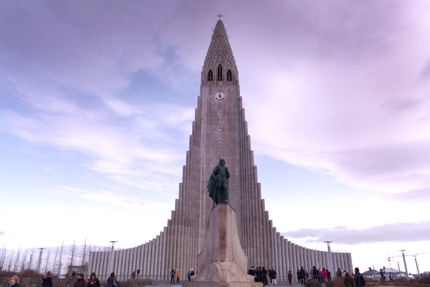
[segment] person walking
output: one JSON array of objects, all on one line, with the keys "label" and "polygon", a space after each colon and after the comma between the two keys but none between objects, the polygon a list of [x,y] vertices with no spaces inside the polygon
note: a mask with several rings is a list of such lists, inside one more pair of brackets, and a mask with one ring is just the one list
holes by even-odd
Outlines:
[{"label": "person walking", "polygon": [[170,279],[171,277],[170,283],[173,284],[175,283],[175,275],[176,273],[174,269],[172,268],[170,272]]},{"label": "person walking", "polygon": [[271,285],[277,285],[277,278],[276,280],[277,272],[274,270],[276,269],[270,268],[269,271],[269,276],[271,280]]},{"label": "person walking", "polygon": [[180,270],[181,269],[177,269],[176,274],[176,283],[179,283],[181,275]]},{"label": "person walking", "polygon": [[292,283],[292,278],[293,276],[291,271],[290,269],[287,275],[288,281],[290,286]]}]

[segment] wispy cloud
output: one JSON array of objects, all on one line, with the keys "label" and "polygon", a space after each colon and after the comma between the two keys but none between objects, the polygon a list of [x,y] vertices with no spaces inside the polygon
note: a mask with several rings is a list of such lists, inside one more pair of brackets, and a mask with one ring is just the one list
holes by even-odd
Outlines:
[{"label": "wispy cloud", "polygon": [[430,187],[426,188],[419,189],[413,190],[412,190],[400,193],[390,194],[385,195],[385,199],[386,198],[390,200],[394,200],[402,202],[421,202],[430,201]]},{"label": "wispy cloud", "polygon": [[85,200],[91,200],[96,202],[105,203],[121,207],[130,207],[134,208],[139,207],[158,206],[159,207],[162,205],[166,208],[162,203],[152,200],[142,200],[142,196],[126,195],[110,191],[96,190],[98,191],[90,190],[86,190],[78,187],[64,186],[56,190],[54,194],[63,193],[72,195]]},{"label": "wispy cloud", "polygon": [[430,221],[424,221],[420,222],[408,222],[388,224],[361,229],[354,229],[350,227],[337,227],[330,229],[304,229],[282,233],[284,236],[294,238],[303,238],[310,243],[315,242],[334,241],[340,244],[356,244],[365,243],[388,242],[402,242],[425,241],[429,240]]}]

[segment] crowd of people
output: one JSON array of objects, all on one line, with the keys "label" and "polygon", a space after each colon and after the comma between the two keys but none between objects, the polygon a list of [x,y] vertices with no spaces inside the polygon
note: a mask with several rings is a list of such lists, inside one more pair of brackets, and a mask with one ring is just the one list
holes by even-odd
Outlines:
[{"label": "crowd of people", "polygon": [[[72,287],[101,287],[100,281],[97,277],[95,273],[91,273],[90,277],[86,281],[84,278],[84,273],[79,273],[73,272],[73,277],[75,280]],[[41,287],[53,287],[53,283],[51,271],[48,271],[42,278],[41,283]],[[19,280],[20,282],[18,275],[14,275],[9,278],[8,287],[20,287]],[[115,274],[112,272],[107,281],[106,287],[116,287],[117,285]]]},{"label": "crowd of people", "polygon": [[270,284],[273,285],[277,285],[277,278],[276,280],[277,274],[275,270],[276,269],[271,268],[267,269],[263,266],[262,267],[260,266],[256,268],[254,266],[250,266],[252,267],[248,270],[248,275],[250,275],[254,277],[254,281],[263,283],[263,285],[268,285],[270,279]]},{"label": "crowd of people", "polygon": [[[298,283],[304,286],[308,280],[312,279],[321,283],[327,282],[332,280],[330,271],[325,268],[319,269],[314,266],[309,272],[302,267],[296,272]],[[254,276],[254,282],[260,282],[264,285],[277,285],[277,273],[275,269],[271,268],[267,269],[263,266],[256,267],[252,266],[248,271],[248,275]],[[353,274],[351,274],[338,268],[336,272],[336,278],[343,278],[344,287],[364,287],[366,282],[362,274],[360,273],[359,268],[355,268]],[[75,281],[72,287],[101,287],[100,281],[97,277],[95,273],[92,273],[86,282],[83,273],[75,273]],[[176,284],[180,283],[181,273],[180,269],[170,269],[170,284]],[[50,270],[42,277],[41,287],[53,287],[53,283]],[[114,272],[112,272],[106,282],[106,287],[117,287],[117,280]],[[8,287],[20,287],[19,282],[19,278],[16,274],[10,277],[8,284]],[[287,276],[288,283],[292,286],[293,275],[290,269]],[[187,278],[190,282],[191,278],[195,273],[192,267],[187,273]]]},{"label": "crowd of people", "polygon": [[[317,281],[321,283],[327,282],[332,280],[332,276],[330,271],[325,268],[317,268],[314,265],[310,271],[306,270],[302,267],[296,271],[296,277],[299,284],[304,286],[308,280],[312,280]],[[248,274],[254,277],[254,282],[261,282],[265,285],[277,285],[277,275],[276,271],[272,268],[266,269],[264,266],[255,268],[254,266],[250,266],[252,267],[248,270]],[[343,271],[339,268],[336,272],[336,278],[343,278],[343,280],[345,287],[361,287],[365,286],[365,280],[359,271],[359,268],[355,268],[354,273],[351,275],[349,272]],[[293,282],[293,274],[290,269],[287,274],[287,280],[290,286]]]}]

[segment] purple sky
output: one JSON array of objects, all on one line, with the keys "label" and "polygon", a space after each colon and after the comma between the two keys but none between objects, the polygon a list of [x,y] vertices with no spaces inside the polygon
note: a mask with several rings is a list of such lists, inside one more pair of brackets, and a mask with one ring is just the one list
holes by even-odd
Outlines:
[{"label": "purple sky", "polygon": [[[131,239],[119,236],[118,246],[129,247],[140,244],[157,235],[166,223],[176,199],[199,91],[200,73],[218,13],[222,14],[239,71],[241,90],[253,150],[267,209],[277,228],[294,242],[313,248],[324,249],[323,240],[333,240],[333,251],[352,251],[354,264],[362,267],[388,265],[386,257],[397,255],[402,248],[413,254],[430,252],[430,215],[425,211],[430,201],[430,36],[430,4],[426,1],[379,1],[169,1],[1,1],[0,7],[0,202],[9,203],[0,212],[2,218],[14,218],[13,222],[0,222],[0,246],[38,247],[42,245],[58,245],[61,241],[88,238],[96,244],[105,244],[110,239],[106,230],[110,224],[126,229],[120,222],[131,219],[154,218],[144,235],[138,234]],[[26,240],[21,228],[30,230],[49,219],[61,231],[48,242],[46,238]],[[59,228],[75,220],[95,223],[100,229],[95,235],[89,227],[83,226],[81,234]],[[430,255],[419,255],[423,269],[430,270]],[[78,210],[93,210],[96,216]]]}]

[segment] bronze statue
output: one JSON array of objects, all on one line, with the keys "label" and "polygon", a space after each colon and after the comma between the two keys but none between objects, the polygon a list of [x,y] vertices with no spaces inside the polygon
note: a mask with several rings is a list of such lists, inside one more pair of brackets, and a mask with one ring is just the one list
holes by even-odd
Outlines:
[{"label": "bronze statue", "polygon": [[220,204],[227,204],[229,201],[228,184],[228,180],[230,176],[228,169],[225,165],[225,159],[220,159],[219,163],[213,170],[211,175],[209,179],[208,186],[207,186],[209,194],[213,201],[213,206]]}]

